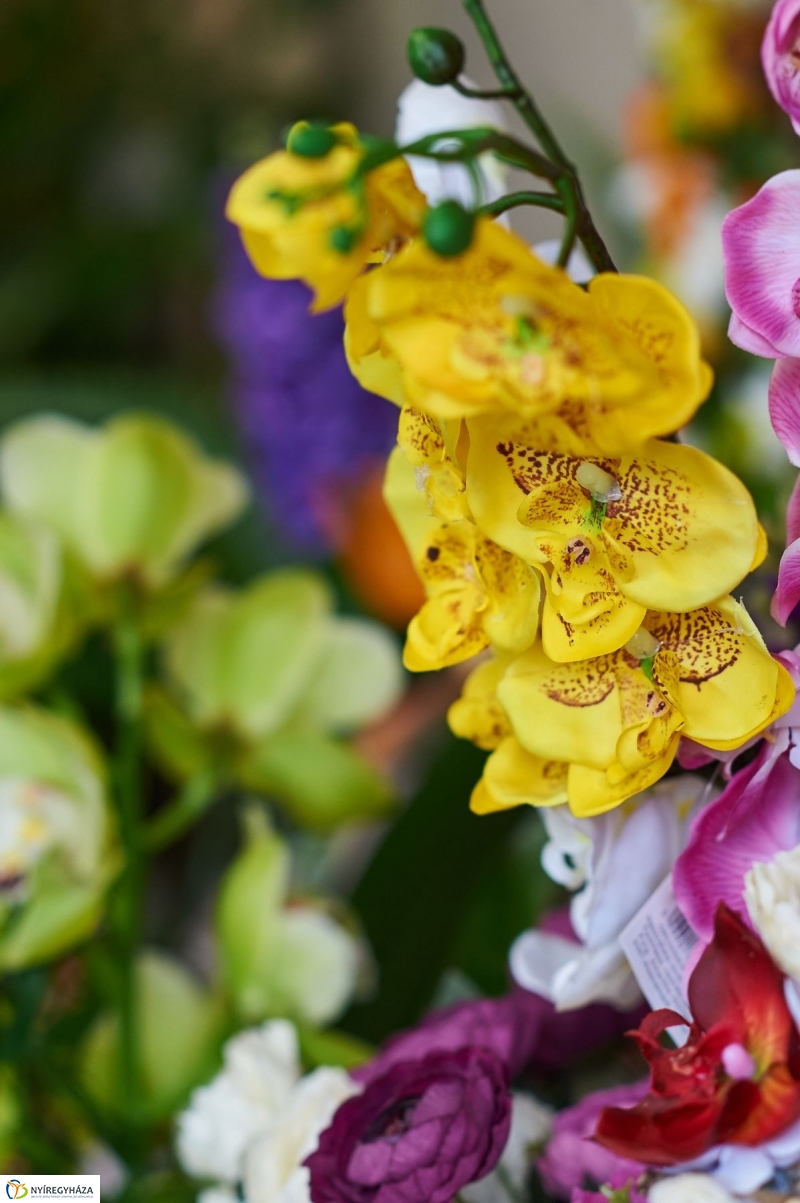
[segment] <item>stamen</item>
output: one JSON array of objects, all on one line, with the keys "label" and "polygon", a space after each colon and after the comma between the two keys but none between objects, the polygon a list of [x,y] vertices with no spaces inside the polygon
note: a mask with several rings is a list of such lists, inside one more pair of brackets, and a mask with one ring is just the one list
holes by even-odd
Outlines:
[{"label": "stamen", "polygon": [[651,659],[656,655],[660,647],[659,641],[642,625],[634,634],[625,645],[625,649],[631,656],[640,661]]},{"label": "stamen", "polygon": [[592,495],[593,500],[603,503],[618,500],[623,496],[619,483],[608,473],[597,464],[587,460],[580,463],[576,471],[576,479],[579,485]]}]

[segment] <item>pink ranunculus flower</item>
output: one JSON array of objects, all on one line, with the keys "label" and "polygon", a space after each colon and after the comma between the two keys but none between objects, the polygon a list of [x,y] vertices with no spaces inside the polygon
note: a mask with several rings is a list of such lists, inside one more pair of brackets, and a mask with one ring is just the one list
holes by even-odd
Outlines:
[{"label": "pink ranunculus flower", "polygon": [[[536,1164],[546,1191],[556,1199],[576,1198],[572,1193],[594,1185],[598,1188],[608,1185],[619,1190],[629,1183],[636,1183],[646,1169],[643,1164],[620,1157],[594,1141],[593,1136],[601,1113],[607,1106],[628,1107],[639,1103],[648,1092],[647,1080],[600,1090],[586,1096],[575,1105],[559,1112],[554,1118],[552,1135],[544,1154]],[[591,1200],[594,1196],[590,1191],[585,1197]]]},{"label": "pink ranunculus flower", "polygon": [[[800,169],[779,173],[768,181],[752,199],[728,214],[722,230],[726,296],[733,311],[728,335],[734,343],[745,350],[766,358],[800,357],[800,238],[798,234],[797,214],[800,209]],[[786,443],[780,429],[775,426],[780,438]]]},{"label": "pink ranunculus flower", "polygon": [[800,0],[776,0],[762,45],[762,62],[767,82],[774,98],[789,116],[796,132],[800,133]]}]

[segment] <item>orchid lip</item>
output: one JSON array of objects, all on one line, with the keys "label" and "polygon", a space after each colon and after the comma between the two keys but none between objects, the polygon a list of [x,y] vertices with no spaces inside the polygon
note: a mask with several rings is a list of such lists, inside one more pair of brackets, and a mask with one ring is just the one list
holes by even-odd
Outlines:
[{"label": "orchid lip", "polygon": [[738,1043],[730,1043],[723,1051],[721,1055],[721,1061],[727,1075],[737,1081],[753,1080],[756,1074],[756,1064],[754,1059],[744,1046]]}]

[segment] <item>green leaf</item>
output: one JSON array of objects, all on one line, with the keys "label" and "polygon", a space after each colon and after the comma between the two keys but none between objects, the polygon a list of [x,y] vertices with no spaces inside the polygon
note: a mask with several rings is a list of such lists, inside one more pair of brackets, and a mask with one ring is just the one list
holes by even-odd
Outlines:
[{"label": "green leaf", "polygon": [[[136,970],[138,1030],[140,1034],[139,1069],[143,1100],[139,1119],[151,1121],[168,1116],[184,1103],[192,1088],[210,1077],[216,1068],[222,1028],[222,1013],[216,1000],[174,959],[148,949],[140,957]],[[121,1087],[120,1029],[117,1014],[107,1013],[100,1016],[88,1033],[81,1050],[81,1076],[85,1089],[98,1103],[116,1114],[124,1114],[130,1109]]]},{"label": "green leaf", "polygon": [[374,820],[386,816],[393,806],[393,793],[388,783],[350,746],[326,736],[305,732],[283,731],[269,737],[241,759],[236,770],[241,785],[280,801],[292,819],[300,825],[323,832],[331,831],[343,823],[360,820]]},{"label": "green leaf", "polygon": [[354,1007],[341,1026],[361,1037],[379,1043],[392,1032],[415,1023],[430,1003],[443,970],[450,964],[456,938],[494,852],[505,840],[521,814],[517,810],[480,818],[469,811],[469,796],[481,773],[485,754],[448,734],[429,775],[410,807],[404,812],[375,855],[354,894],[353,903],[361,917],[365,933],[378,962],[380,993],[372,1002]]}]

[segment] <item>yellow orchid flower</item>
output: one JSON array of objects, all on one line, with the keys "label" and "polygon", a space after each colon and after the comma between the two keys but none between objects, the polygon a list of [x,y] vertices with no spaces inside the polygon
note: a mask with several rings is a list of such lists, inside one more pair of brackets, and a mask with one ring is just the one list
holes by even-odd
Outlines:
[{"label": "yellow orchid flower", "polygon": [[429,598],[409,625],[404,653],[404,665],[411,671],[434,670],[466,660],[491,645],[516,654],[529,648],[537,634],[540,604],[540,582],[538,572],[484,537],[470,520],[441,525],[427,539],[417,561],[418,570]]},{"label": "yellow orchid flower", "polygon": [[722,750],[737,748],[788,710],[796,693],[787,671],[770,655],[743,606],[727,597],[687,614],[648,612],[644,623],[626,649],[590,660],[558,664],[548,658],[540,643],[512,662],[497,685],[498,699],[521,746],[535,757],[568,763],[567,790],[570,807],[579,818],[601,813],[657,781],[669,768],[682,735],[706,747]]},{"label": "yellow orchid flower", "polygon": [[522,415],[553,414],[553,421],[588,433],[606,454],[633,446],[649,437],[674,430],[686,422],[709,392],[711,371],[701,360],[698,333],[687,311],[656,282],[636,276],[599,275],[584,292],[560,269],[546,265],[514,234],[486,218],[477,221],[472,246],[460,256],[442,259],[417,238],[382,267],[361,279],[348,304],[346,346],[351,368],[364,387],[438,417],[462,417],[506,408]]},{"label": "yellow orchid flower", "polygon": [[466,461],[465,430],[461,421],[437,422],[420,411],[405,406],[401,412],[398,430],[398,444],[407,461],[415,469],[415,479],[426,495],[431,512],[443,520],[449,521],[467,517],[469,513],[467,501],[465,476],[463,465]]},{"label": "yellow orchid flower", "polygon": [[497,687],[511,661],[509,657],[498,656],[476,667],[466,681],[460,698],[449,708],[448,719],[451,730],[460,737],[470,739],[479,746],[492,752],[485,764],[483,775],[473,791],[469,806],[475,814],[485,814],[512,808],[524,804],[539,806],[558,805],[567,801],[568,764],[539,757],[525,750],[513,734],[509,720],[497,697]]},{"label": "yellow orchid flower", "polygon": [[508,416],[469,419],[468,498],[473,518],[485,534],[508,551],[544,568],[547,594],[541,619],[545,655],[558,662],[583,660],[617,650],[635,633],[648,609],[687,612],[714,600],[739,584],[763,550],[763,538],[751,497],[742,483],[716,460],[689,446],[651,440],[635,454],[612,459],[585,451],[553,449],[537,420],[526,423]]},{"label": "yellow orchid flower", "polygon": [[[410,237],[419,229],[426,207],[425,198],[416,187],[408,164],[398,157],[364,175],[363,187],[350,186],[364,154],[355,127],[344,123],[331,127],[336,140],[329,152],[319,157],[307,157],[289,150],[278,151],[252,166],[234,183],[225,214],[240,229],[246,250],[258,272],[272,279],[300,278],[315,291],[314,312],[338,305],[369,262],[399,240]],[[295,135],[308,126],[301,122],[290,134],[289,147]]]}]

